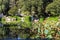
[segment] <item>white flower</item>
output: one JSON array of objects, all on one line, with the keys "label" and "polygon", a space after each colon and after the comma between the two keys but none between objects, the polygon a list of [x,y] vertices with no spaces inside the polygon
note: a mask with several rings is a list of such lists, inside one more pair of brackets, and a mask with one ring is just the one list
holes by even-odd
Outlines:
[{"label": "white flower", "polygon": [[8,17],[6,17],[6,22],[10,22],[12,20]]}]

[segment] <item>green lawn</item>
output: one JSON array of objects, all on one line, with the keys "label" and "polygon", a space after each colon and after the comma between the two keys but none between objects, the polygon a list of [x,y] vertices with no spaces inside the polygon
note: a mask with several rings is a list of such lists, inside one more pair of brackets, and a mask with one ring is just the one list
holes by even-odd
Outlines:
[{"label": "green lawn", "polygon": [[[53,17],[45,18],[45,20],[50,21],[54,20],[52,21],[58,21],[58,15],[57,17]],[[40,18],[40,20],[38,21],[43,22],[44,20],[44,18]]]}]

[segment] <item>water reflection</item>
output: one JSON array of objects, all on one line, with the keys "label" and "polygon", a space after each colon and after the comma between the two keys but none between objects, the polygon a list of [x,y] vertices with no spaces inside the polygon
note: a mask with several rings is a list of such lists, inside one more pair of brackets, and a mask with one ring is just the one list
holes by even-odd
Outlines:
[{"label": "water reflection", "polygon": [[3,27],[3,25],[0,21],[0,27]]},{"label": "water reflection", "polygon": [[4,16],[3,13],[0,13],[0,27],[4,26],[3,25],[1,22],[2,17]]},{"label": "water reflection", "polygon": [[0,13],[0,18],[2,18],[4,16],[3,13]]}]

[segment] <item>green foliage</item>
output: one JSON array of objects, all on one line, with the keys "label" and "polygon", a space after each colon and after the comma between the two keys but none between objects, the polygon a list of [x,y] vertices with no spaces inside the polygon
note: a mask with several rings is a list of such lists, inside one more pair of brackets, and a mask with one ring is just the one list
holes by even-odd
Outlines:
[{"label": "green foliage", "polygon": [[0,34],[4,33],[3,32],[3,28],[0,28]]},{"label": "green foliage", "polygon": [[0,0],[0,6],[2,2],[2,1],[3,0]]},{"label": "green foliage", "polygon": [[49,17],[47,20],[51,21],[50,20],[58,21],[58,17]]},{"label": "green foliage", "polygon": [[[37,37],[40,37],[40,35],[44,33],[46,35],[46,38],[52,38],[52,35],[51,35],[53,33],[55,34],[55,29],[53,30],[53,28],[56,28],[58,30],[57,28],[59,28],[60,27],[60,21],[58,21],[58,16],[57,17],[49,17],[44,20],[44,17],[42,16],[42,14],[44,14],[45,10],[49,14],[48,12],[50,11],[52,15],[55,16],[55,15],[60,15],[60,0],[55,0],[51,3],[50,2],[47,2],[47,0],[18,0],[16,1],[16,4],[12,3],[13,7],[10,8],[10,9],[8,9],[6,14],[8,13],[9,15],[11,15],[11,16],[9,16],[7,15],[7,17],[8,17],[12,19],[12,18],[16,18],[16,20],[15,21],[10,21],[10,22],[6,21],[7,18],[5,17],[3,17],[1,22],[4,24],[10,25],[8,27],[10,29],[10,31],[13,31],[11,33],[12,36],[16,35],[14,33],[16,33],[19,34],[20,37],[22,38],[25,38],[28,37],[29,35],[32,35],[32,36],[30,36],[31,38],[37,38]],[[8,3],[10,3],[10,2],[8,2],[8,0],[3,0],[3,3],[2,0],[0,0],[0,12],[2,12],[3,9],[3,12],[6,6],[6,4],[7,6],[10,6],[10,5],[7,5]],[[34,21],[32,22],[29,21],[29,18],[31,15],[33,16],[33,15],[37,15],[37,17],[39,17],[40,19],[39,19],[39,21],[35,23]],[[20,28],[19,27],[23,28],[23,29],[25,29],[25,28],[31,28],[31,33],[30,34],[27,34],[22,31],[21,33],[20,30],[19,30]],[[21,14],[24,14],[24,16],[22,17],[15,16],[15,14],[17,14],[18,13],[18,9],[21,9],[21,11],[20,10]],[[7,31],[2,28],[0,28],[0,37],[2,33],[3,33],[4,36],[4,33],[5,33],[4,31]],[[21,18],[25,18],[23,19],[24,21],[21,21]],[[36,33],[36,30],[35,29],[37,29],[38,32]],[[60,36],[60,31],[58,32]],[[40,18],[41,15],[42,17]],[[12,2],[12,0],[10,0]],[[13,2],[15,2],[14,0]],[[10,10],[8,11],[8,10]],[[18,24],[16,25],[16,24]],[[5,27],[7,27],[5,26]],[[18,26],[20,26],[18,27]],[[24,31],[26,31],[24,30]],[[49,3],[50,3],[50,4]],[[6,19],[5,18],[6,18]],[[3,32],[4,32],[4,33]],[[13,34],[14,34],[14,35]]]},{"label": "green foliage", "polygon": [[[20,10],[23,11],[27,11],[31,14],[28,15],[32,15],[33,13],[31,12],[35,11],[33,12],[37,11],[39,12],[35,15],[40,15],[41,11],[42,4],[42,0],[19,0],[18,2],[17,0],[18,8],[22,9]],[[37,8],[36,9],[36,7],[37,7]],[[35,14],[35,13],[34,12],[34,14]]]},{"label": "green foliage", "polygon": [[5,28],[0,27],[0,38],[3,38],[4,34],[5,34],[4,29]]},{"label": "green foliage", "polygon": [[25,16],[24,18],[24,22],[22,22],[20,17],[16,16],[12,17],[11,16],[8,18],[16,18],[18,20],[9,22],[6,21],[6,17],[4,17],[2,18],[2,22],[3,24],[7,24],[12,25],[19,24],[23,27],[22,28],[30,27],[31,29],[31,22],[29,20],[29,16]]},{"label": "green foliage", "polygon": [[4,24],[15,25],[15,24],[19,24],[21,19],[20,17],[16,16],[13,17],[9,16],[9,18],[16,18],[17,20],[9,22],[6,21],[6,17],[3,17],[1,22]]},{"label": "green foliage", "polygon": [[7,0],[0,0],[0,12],[4,11],[5,9],[5,5],[7,2]]},{"label": "green foliage", "polygon": [[5,5],[0,5],[0,12],[1,12],[5,9]]},{"label": "green foliage", "polygon": [[42,19],[41,17],[39,21],[42,23],[44,20],[43,16]]},{"label": "green foliage", "polygon": [[52,15],[60,15],[60,10],[59,12],[60,8],[60,2],[59,4],[60,0],[55,0],[53,3],[49,4],[46,8],[46,12],[50,11]]},{"label": "green foliage", "polygon": [[24,22],[21,21],[20,24],[22,27],[23,28],[27,28],[27,27],[31,28],[31,22],[29,20],[29,16],[25,16],[24,18]]},{"label": "green foliage", "polygon": [[25,16],[29,16],[30,14],[30,12],[28,11],[22,11],[21,13],[25,15]]},{"label": "green foliage", "polygon": [[17,7],[15,6],[11,8],[8,12],[10,15],[14,16],[17,12]]}]

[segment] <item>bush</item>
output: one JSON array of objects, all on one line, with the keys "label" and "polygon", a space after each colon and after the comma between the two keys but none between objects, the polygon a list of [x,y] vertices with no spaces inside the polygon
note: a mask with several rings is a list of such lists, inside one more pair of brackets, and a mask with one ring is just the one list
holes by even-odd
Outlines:
[{"label": "bush", "polygon": [[17,7],[15,6],[13,7],[8,11],[9,15],[14,16],[17,12]]},{"label": "bush", "polygon": [[21,21],[20,24],[23,28],[27,27],[31,27],[31,22],[29,20],[29,16],[25,16],[24,18],[24,22]]},{"label": "bush", "polygon": [[60,10],[59,12],[60,8],[60,2],[59,4],[60,0],[55,0],[54,2],[49,4],[46,8],[46,11],[49,15],[48,11],[51,12],[51,13],[53,16],[58,15],[60,15]]},{"label": "bush", "polygon": [[17,16],[11,17],[12,16],[7,16],[10,18],[16,18],[17,20],[9,22],[7,22],[5,18],[7,17],[5,17],[3,17],[2,20],[3,25],[4,24],[15,25],[20,23],[21,18]]}]

